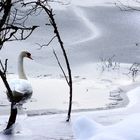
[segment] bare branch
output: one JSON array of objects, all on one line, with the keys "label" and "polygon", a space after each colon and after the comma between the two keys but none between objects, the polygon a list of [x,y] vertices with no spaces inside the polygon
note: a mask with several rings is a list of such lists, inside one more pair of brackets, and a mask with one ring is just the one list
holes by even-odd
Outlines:
[{"label": "bare branch", "polygon": [[53,53],[55,57],[60,68],[63,74],[68,85],[69,85],[69,82],[64,70],[61,64],[55,51],[53,47]]},{"label": "bare branch", "polygon": [[[4,43],[10,41],[20,40],[24,40],[27,39],[38,26],[35,26],[27,27],[25,23],[32,12],[32,8],[30,9],[27,7],[23,9],[23,0],[19,0],[11,1],[13,0],[10,0],[6,1],[2,1],[0,4],[0,12],[2,13],[0,19],[0,49],[1,49]],[[19,7],[21,8],[16,8]]]},{"label": "bare branch", "polygon": [[39,46],[41,47],[37,49],[40,50],[44,47],[48,46],[52,43],[51,42],[57,37],[56,36],[52,37],[52,38],[47,44],[41,45],[39,43],[35,43]]},{"label": "bare branch", "polygon": [[12,4],[11,0],[8,0],[6,1],[0,4],[2,4],[3,13],[4,13],[0,21],[0,30],[5,23],[9,15],[11,8]]},{"label": "bare branch", "polygon": [[5,69],[0,59],[0,64],[3,72],[4,70],[5,72]]},{"label": "bare branch", "polygon": [[6,59],[5,62],[5,66],[4,71],[6,77],[7,68],[8,60],[9,59]]},{"label": "bare branch", "polygon": [[[9,85],[6,77],[6,71],[7,71],[7,62],[8,62],[8,59],[5,60],[5,64],[3,65],[0,59],[0,65],[1,65],[2,70],[0,69],[0,75],[2,79],[4,84],[4,83],[7,90],[7,93],[9,94],[9,97],[11,97],[11,99],[13,99],[13,95],[12,95],[12,92]],[[4,66],[5,65],[5,66]]]}]

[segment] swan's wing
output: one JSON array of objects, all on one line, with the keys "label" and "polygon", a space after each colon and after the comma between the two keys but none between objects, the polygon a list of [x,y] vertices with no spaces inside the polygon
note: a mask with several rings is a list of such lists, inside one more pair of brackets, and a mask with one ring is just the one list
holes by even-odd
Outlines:
[{"label": "swan's wing", "polygon": [[[14,101],[19,102],[23,102],[30,98],[31,98],[33,90],[32,91],[32,87],[29,81],[28,80],[20,79],[12,79],[10,82],[9,80],[9,84],[13,94],[14,100]],[[7,91],[7,96],[10,102],[11,101],[12,101],[11,97],[9,95]]]},{"label": "swan's wing", "polygon": [[20,79],[15,79],[13,80],[12,80],[9,82],[11,90],[15,92],[17,92],[21,94],[31,94],[33,92],[32,87],[29,81],[28,80]]}]

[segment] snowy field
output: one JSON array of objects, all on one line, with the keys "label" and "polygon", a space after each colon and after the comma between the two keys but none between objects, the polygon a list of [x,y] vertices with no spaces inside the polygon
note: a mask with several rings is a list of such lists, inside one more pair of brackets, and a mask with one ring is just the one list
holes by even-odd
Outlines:
[{"label": "snowy field", "polygon": [[[45,47],[40,50],[36,43],[47,43],[53,35],[50,26],[47,30],[37,29],[34,35],[24,42],[12,42],[6,44],[0,52],[0,58],[3,59],[8,58],[8,78],[9,80],[17,77],[17,56],[22,50],[26,50],[30,51],[33,57],[33,61],[25,60],[25,69],[33,88],[33,95],[31,99],[28,103],[24,104],[24,108],[18,116],[17,122],[15,125],[15,133],[12,135],[6,135],[0,134],[0,140],[72,140],[76,139],[83,140],[140,140],[140,135],[138,131],[140,127],[140,123],[139,119],[140,115],[140,86],[140,77],[139,75],[133,80],[131,71],[129,70],[133,63],[140,63],[140,42],[139,38],[140,34],[140,12],[132,12],[122,11],[114,5],[115,0],[73,0],[67,5],[53,4],[56,20],[66,48],[70,62],[73,76],[73,110],[71,122],[67,123],[65,122],[67,114],[69,93],[68,87],[52,52],[52,46],[55,50],[63,64],[64,61],[60,50],[56,40],[53,42],[50,47]],[[5,94],[5,89],[1,80],[0,81],[0,91],[1,95],[0,104],[0,132],[6,127],[10,107]],[[33,16],[33,21],[42,26],[45,21],[43,16],[37,21]],[[111,65],[109,65],[109,58],[111,58]],[[122,0],[123,3],[128,1]],[[136,3],[130,3],[133,5]]]}]

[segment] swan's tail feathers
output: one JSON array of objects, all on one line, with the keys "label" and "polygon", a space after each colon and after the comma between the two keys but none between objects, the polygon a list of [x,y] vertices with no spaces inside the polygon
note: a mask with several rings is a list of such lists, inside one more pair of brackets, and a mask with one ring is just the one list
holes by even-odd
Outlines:
[{"label": "swan's tail feathers", "polygon": [[98,131],[102,126],[96,122],[92,120],[87,118],[88,117],[81,116],[83,117],[79,117],[74,123],[73,126],[73,130],[75,135],[77,139],[82,140],[87,140],[96,134]]}]

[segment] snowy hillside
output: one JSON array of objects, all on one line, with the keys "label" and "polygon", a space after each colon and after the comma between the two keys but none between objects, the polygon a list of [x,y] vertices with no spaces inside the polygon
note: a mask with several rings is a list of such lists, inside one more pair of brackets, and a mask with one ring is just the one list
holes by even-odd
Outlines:
[{"label": "snowy hillside", "polygon": [[[25,41],[21,42],[14,42],[6,43],[0,53],[0,59],[8,58],[8,81],[16,77],[17,77],[17,58],[19,53],[23,50],[28,50],[32,54],[34,61],[25,61],[25,69],[33,88],[33,95],[30,101],[24,104],[24,108],[19,114],[14,130],[15,131],[13,135],[4,135],[3,132],[6,126],[9,115],[10,105],[5,94],[5,87],[0,79],[0,91],[1,95],[0,102],[0,132],[0,140],[76,140],[140,140],[140,135],[138,131],[140,127],[140,123],[139,119],[140,115],[140,74],[139,76],[140,62],[140,11],[135,11],[131,12],[127,11],[122,11],[117,7],[115,6],[116,0],[68,0],[63,3],[65,4],[55,3],[51,4],[54,10],[56,21],[68,55],[71,66],[73,79],[73,109],[71,121],[68,123],[65,122],[67,114],[69,93],[68,87],[52,52],[52,46],[58,54],[60,61],[64,64],[62,53],[56,40],[52,43],[50,47],[43,47],[40,51],[38,45],[36,43],[44,44],[49,41],[53,35],[53,31],[52,28],[45,29],[44,26],[37,29],[33,35]],[[32,17],[33,21],[28,24],[33,22],[38,25],[43,25],[47,23],[43,15],[40,17]],[[138,70],[136,77],[132,75],[133,69],[131,68]],[[138,7],[136,3],[129,0],[129,4]],[[128,0],[120,0],[126,4],[128,4]],[[131,67],[133,63],[137,64]]]}]

